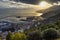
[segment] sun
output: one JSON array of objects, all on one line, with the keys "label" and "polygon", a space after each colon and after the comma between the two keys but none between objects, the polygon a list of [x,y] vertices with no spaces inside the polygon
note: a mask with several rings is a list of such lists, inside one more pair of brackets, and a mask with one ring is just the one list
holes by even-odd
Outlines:
[{"label": "sun", "polygon": [[39,5],[41,9],[45,9],[52,6],[52,5],[45,1],[43,1],[39,3]]},{"label": "sun", "polygon": [[47,2],[43,1],[39,4],[39,5],[43,7],[45,7],[47,4]]}]

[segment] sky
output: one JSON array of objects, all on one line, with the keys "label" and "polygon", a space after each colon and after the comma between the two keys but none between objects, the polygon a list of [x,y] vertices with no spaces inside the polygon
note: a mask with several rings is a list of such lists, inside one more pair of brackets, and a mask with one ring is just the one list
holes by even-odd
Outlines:
[{"label": "sky", "polygon": [[4,19],[7,18],[6,21],[8,18],[9,16],[9,20],[11,20],[10,17],[11,19],[11,15],[13,20],[16,20],[12,17],[19,16],[34,16],[38,14],[38,13],[35,12],[40,9],[39,8],[39,7],[35,5],[23,3],[22,2],[18,2],[7,0],[0,0],[0,19]]},{"label": "sky", "polygon": [[[12,19],[10,19],[11,18],[11,16],[14,16],[15,15],[15,16],[35,16],[36,15],[36,16],[39,15],[40,13],[36,13],[37,10],[41,10],[39,9],[41,7],[37,5],[43,0],[15,0],[15,1],[10,1],[10,0],[3,0],[4,1],[0,0],[0,19],[2,19],[3,18],[4,21],[5,17],[8,17],[8,18],[6,18],[6,20],[9,19],[9,20],[16,20],[12,17]],[[51,3],[58,2],[59,0],[44,0],[44,1],[47,1]],[[15,1],[16,1],[16,2]],[[34,4],[34,5],[33,5]],[[10,18],[9,17],[10,17]]]},{"label": "sky", "polygon": [[30,4],[38,4],[40,2],[37,0],[16,0],[14,1],[19,1]]},{"label": "sky", "polygon": [[14,1],[18,1],[19,3],[19,1],[29,4],[39,4],[40,1],[46,1],[50,3],[57,3],[59,1],[60,1],[60,0],[16,0]]}]

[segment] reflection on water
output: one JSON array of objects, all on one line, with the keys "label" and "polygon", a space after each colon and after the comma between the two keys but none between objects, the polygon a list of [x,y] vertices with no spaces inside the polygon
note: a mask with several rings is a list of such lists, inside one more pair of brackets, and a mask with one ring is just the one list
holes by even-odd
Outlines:
[{"label": "reflection on water", "polygon": [[35,17],[36,16],[40,16],[44,14],[42,13],[36,13]]}]

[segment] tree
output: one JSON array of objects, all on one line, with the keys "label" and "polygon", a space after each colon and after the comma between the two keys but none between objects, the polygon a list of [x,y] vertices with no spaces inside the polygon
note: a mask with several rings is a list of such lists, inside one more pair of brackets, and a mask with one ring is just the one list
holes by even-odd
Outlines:
[{"label": "tree", "polygon": [[6,35],[6,40],[11,40],[11,37],[12,35],[9,31],[7,37]]},{"label": "tree", "polygon": [[0,40],[2,40],[2,36],[0,34]]},{"label": "tree", "polygon": [[12,35],[12,40],[27,40],[27,36],[23,33],[16,33]]},{"label": "tree", "polygon": [[41,37],[41,33],[39,32],[33,32],[29,34],[28,35],[28,40],[42,40]]},{"label": "tree", "polygon": [[48,29],[44,31],[43,32],[43,38],[46,40],[53,40],[59,38],[60,34],[59,36],[59,31],[56,30],[52,28],[51,28],[49,29]]}]

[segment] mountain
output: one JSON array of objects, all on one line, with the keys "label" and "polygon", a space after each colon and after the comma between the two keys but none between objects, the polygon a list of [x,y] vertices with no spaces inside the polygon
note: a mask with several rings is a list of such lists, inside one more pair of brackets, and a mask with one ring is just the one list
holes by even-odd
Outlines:
[{"label": "mountain", "polygon": [[[41,16],[43,19],[42,24],[44,24],[44,25],[49,23],[53,23],[60,19],[60,5],[55,5],[47,9],[42,12],[44,14]],[[39,10],[39,12],[40,12],[40,11]]]},{"label": "mountain", "polygon": [[54,16],[58,14],[60,14],[60,5],[55,5],[47,9],[43,10],[40,10],[36,12],[43,13],[43,15],[41,17],[46,19],[50,17]]},{"label": "mountain", "polygon": [[56,5],[54,6],[53,6],[49,8],[44,11],[42,17],[44,18],[48,18],[54,16],[58,14],[60,14],[60,5]]}]

